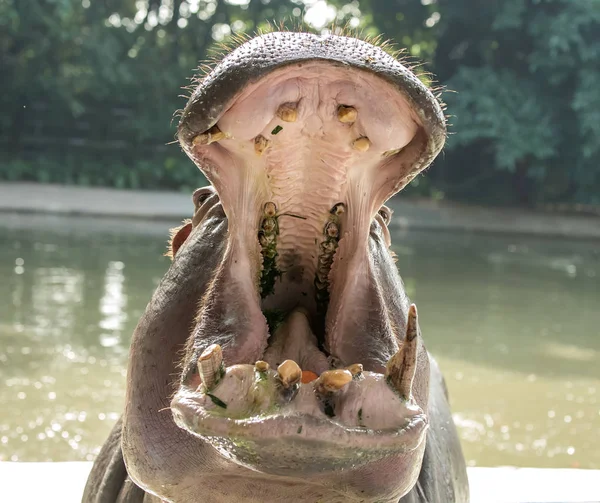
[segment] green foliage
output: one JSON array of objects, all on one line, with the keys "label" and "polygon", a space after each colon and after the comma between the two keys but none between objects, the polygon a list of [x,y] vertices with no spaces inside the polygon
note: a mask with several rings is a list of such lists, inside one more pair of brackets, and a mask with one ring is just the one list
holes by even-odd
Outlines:
[{"label": "green foliage", "polygon": [[531,166],[539,165],[556,154],[556,147],[553,141],[555,136],[553,110],[547,107],[544,98],[530,81],[520,78],[509,70],[494,71],[490,66],[476,68],[462,67],[446,84],[452,89],[459,89],[461,91],[447,98],[456,114],[452,128],[458,132],[449,142],[450,148],[456,148],[484,140],[489,144],[493,153],[494,166],[514,172],[520,160],[527,159]]},{"label": "green foliage", "polygon": [[[188,190],[204,182],[197,170],[173,142],[175,128],[172,112],[184,106],[185,99],[178,96],[200,60],[204,60],[218,44],[237,34],[255,32],[273,20],[294,28],[305,18],[318,30],[327,28],[301,0],[0,0],[0,180],[22,180],[122,187]],[[354,0],[327,0],[332,7],[325,21],[360,28],[364,34],[382,34],[408,50],[406,54],[428,63],[423,69],[434,73],[449,92],[444,93],[452,126],[448,147],[434,168],[411,185],[407,193],[499,203],[578,202],[600,205],[600,0]]]},{"label": "green foliage", "polygon": [[[478,162],[512,173],[512,188],[520,202],[561,201],[597,203],[600,186],[600,94],[600,1],[538,0],[506,0],[502,2],[490,2],[485,9],[478,9],[472,1],[463,0],[458,2],[440,1],[441,22],[436,61],[446,85],[457,92],[445,94],[456,133],[449,143],[445,164],[456,166],[460,160],[465,163],[464,148],[476,152]],[[465,26],[465,18],[457,19],[458,4],[469,5],[478,13],[478,25],[475,29]],[[452,176],[450,181],[456,181],[465,174],[463,169]],[[484,179],[483,191],[493,189]],[[512,201],[508,193],[505,200]]]}]

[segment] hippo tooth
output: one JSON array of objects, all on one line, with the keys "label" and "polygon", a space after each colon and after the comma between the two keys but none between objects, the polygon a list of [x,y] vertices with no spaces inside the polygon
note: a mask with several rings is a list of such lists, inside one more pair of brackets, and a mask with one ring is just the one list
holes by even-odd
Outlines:
[{"label": "hippo tooth", "polygon": [[352,147],[356,150],[360,152],[364,152],[368,151],[371,145],[369,138],[363,136],[356,139],[352,142]]},{"label": "hippo tooth", "polygon": [[290,103],[285,103],[280,106],[277,111],[277,116],[282,120],[286,122],[296,122],[298,114],[296,104]]},{"label": "hippo tooth", "polygon": [[288,388],[295,385],[301,380],[302,374],[302,370],[296,362],[292,360],[286,360],[280,364],[277,369],[279,377],[284,388]]},{"label": "hippo tooth", "polygon": [[386,373],[386,378],[391,387],[407,400],[411,397],[412,385],[416,370],[416,365],[419,329],[416,305],[412,304],[409,308],[405,338],[401,347],[397,353],[391,357],[387,364]]},{"label": "hippo tooth", "polygon": [[352,380],[353,376],[349,370],[343,369],[338,369],[336,370],[331,370],[323,372],[319,378],[315,383],[315,389],[318,394],[327,394],[334,393],[340,390]]},{"label": "hippo tooth", "polygon": [[193,138],[192,142],[194,146],[203,145],[208,145],[226,138],[226,134],[221,131],[217,125],[215,125],[207,131],[198,135]]},{"label": "hippo tooth", "polygon": [[334,222],[328,222],[325,228],[325,232],[328,237],[333,238],[338,238],[339,236],[339,229],[338,225]]},{"label": "hippo tooth", "polygon": [[262,135],[259,135],[255,137],[254,142],[255,151],[258,155],[262,155],[269,146],[270,145],[270,141]]},{"label": "hippo tooth", "polygon": [[347,369],[352,375],[354,377],[361,374],[363,371],[363,365],[358,363],[356,363],[346,367],[346,371]]},{"label": "hippo tooth", "polygon": [[210,390],[217,384],[224,372],[223,365],[223,356],[221,347],[217,344],[213,344],[204,350],[198,361],[198,369],[203,383],[206,389]]},{"label": "hippo tooth", "polygon": [[255,370],[259,372],[264,372],[268,371],[270,367],[268,363],[264,361],[260,360],[255,362]]},{"label": "hippo tooth", "polygon": [[265,216],[268,217],[275,217],[277,214],[277,208],[274,202],[268,202],[264,204],[263,211]]},{"label": "hippo tooth", "polygon": [[343,123],[355,123],[357,116],[357,110],[353,107],[347,107],[343,105],[340,105],[337,112],[338,120]]},{"label": "hippo tooth", "polygon": [[402,149],[403,148],[396,148],[398,149],[394,149],[386,151],[381,155],[385,158],[387,158],[393,156],[399,153]]}]

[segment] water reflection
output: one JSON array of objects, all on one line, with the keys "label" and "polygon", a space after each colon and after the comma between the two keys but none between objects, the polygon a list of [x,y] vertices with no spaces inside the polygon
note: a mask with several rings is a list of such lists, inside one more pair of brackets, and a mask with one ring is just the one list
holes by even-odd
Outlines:
[{"label": "water reflection", "polygon": [[[448,380],[452,404],[469,464],[488,465],[561,466],[600,468],[600,402],[600,376],[597,365],[600,354],[600,292],[598,288],[600,257],[595,243],[438,233],[394,233],[399,266],[409,294],[419,305],[423,332],[429,349],[435,354]],[[141,224],[118,221],[99,229],[97,221],[55,218],[49,231],[47,221],[36,229],[29,220],[13,228],[0,228],[0,295],[8,301],[0,305],[0,399],[4,406],[0,412],[0,460],[92,460],[122,409],[127,352],[130,336],[169,260],[162,257],[168,224],[140,229]]]},{"label": "water reflection", "polygon": [[125,266],[123,262],[119,261],[110,261],[106,269],[105,278],[104,295],[100,302],[100,312],[104,317],[100,321],[99,325],[101,329],[108,332],[103,332],[100,336],[100,344],[105,347],[115,346],[120,342],[123,328],[127,320],[127,314],[125,310],[127,303],[127,298],[124,292],[124,285],[125,277],[123,271]]}]

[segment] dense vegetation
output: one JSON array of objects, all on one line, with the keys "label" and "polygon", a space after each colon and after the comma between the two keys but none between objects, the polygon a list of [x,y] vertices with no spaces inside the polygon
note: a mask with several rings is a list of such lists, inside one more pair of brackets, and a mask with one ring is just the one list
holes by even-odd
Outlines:
[{"label": "dense vegetation", "polygon": [[171,113],[184,105],[180,89],[213,46],[235,34],[264,28],[269,20],[282,20],[290,27],[304,21],[320,31],[325,26],[348,24],[370,34],[383,33],[423,62],[448,90],[444,95],[454,132],[442,159],[409,190],[425,195],[499,204],[558,202],[600,204],[600,0],[337,0],[208,0],[0,0],[0,179],[187,190],[202,183],[199,173],[172,141],[175,129]]}]

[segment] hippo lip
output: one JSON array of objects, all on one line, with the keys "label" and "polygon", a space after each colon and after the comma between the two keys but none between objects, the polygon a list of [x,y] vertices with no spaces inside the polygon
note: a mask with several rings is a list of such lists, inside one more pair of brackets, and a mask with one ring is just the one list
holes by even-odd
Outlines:
[{"label": "hippo lip", "polygon": [[[388,249],[390,241],[386,225],[390,215],[382,204],[426,168],[441,149],[445,138],[445,120],[439,102],[411,71],[380,48],[355,39],[299,33],[274,33],[253,39],[234,50],[199,83],[182,114],[177,134],[184,150],[214,186],[228,221],[228,241],[223,260],[202,300],[184,365],[181,385],[171,404],[176,424],[212,444],[221,453],[248,467],[274,473],[315,470],[328,466],[347,467],[417,449],[427,428],[424,393],[412,393],[418,354],[424,354],[414,306],[410,308]],[[306,460],[294,461],[281,445],[288,441],[318,461],[308,468]],[[316,381],[300,383],[302,370],[314,372]],[[349,365],[362,363],[360,371],[350,372]]]},{"label": "hippo lip", "polygon": [[324,416],[318,417],[308,414],[275,414],[239,419],[212,415],[201,405],[196,392],[189,390],[178,392],[172,404],[176,424],[208,442],[223,455],[251,469],[282,476],[304,473],[317,473],[327,469],[355,468],[381,458],[402,455],[414,450],[421,445],[428,426],[427,416],[417,407],[413,408],[413,415],[407,417],[405,426],[395,429],[377,430],[361,427],[349,427]]}]

